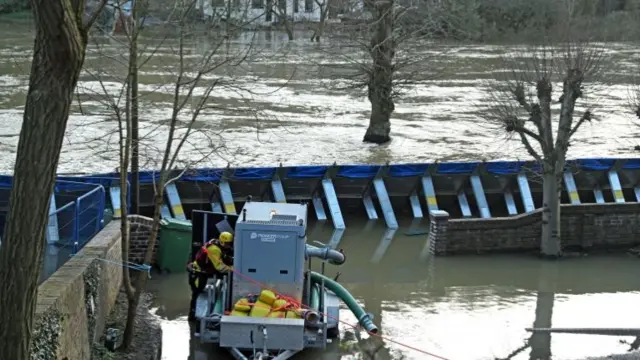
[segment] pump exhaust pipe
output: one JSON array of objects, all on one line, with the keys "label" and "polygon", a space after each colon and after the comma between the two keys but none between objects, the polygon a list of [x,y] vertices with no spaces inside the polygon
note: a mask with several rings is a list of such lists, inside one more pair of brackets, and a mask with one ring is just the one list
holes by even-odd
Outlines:
[{"label": "pump exhaust pipe", "polygon": [[306,244],[306,257],[309,258],[313,257],[322,259],[327,260],[334,265],[341,265],[347,260],[342,250],[335,250],[328,247],[322,248]]}]

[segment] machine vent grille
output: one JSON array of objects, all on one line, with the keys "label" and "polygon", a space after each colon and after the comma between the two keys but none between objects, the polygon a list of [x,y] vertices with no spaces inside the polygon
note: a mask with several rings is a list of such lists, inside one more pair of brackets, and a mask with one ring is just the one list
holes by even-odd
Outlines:
[{"label": "machine vent grille", "polygon": [[281,220],[273,219],[268,221],[260,220],[247,220],[246,223],[251,224],[273,225],[275,225],[296,226],[297,222],[296,221],[286,220]]},{"label": "machine vent grille", "polygon": [[278,214],[274,214],[271,219],[274,220],[291,221],[295,222],[297,220],[297,216],[295,215],[288,215]]}]

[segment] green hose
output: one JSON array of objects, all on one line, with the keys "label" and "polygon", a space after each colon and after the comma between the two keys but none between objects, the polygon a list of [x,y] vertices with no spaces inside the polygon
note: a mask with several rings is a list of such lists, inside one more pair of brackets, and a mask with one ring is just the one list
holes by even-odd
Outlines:
[{"label": "green hose", "polygon": [[311,279],[312,283],[321,284],[324,279],[324,284],[327,289],[333,292],[343,301],[356,317],[361,326],[369,333],[376,334],[378,333],[378,328],[373,323],[369,314],[367,314],[363,308],[359,305],[355,299],[341,284],[321,274],[315,272],[311,272]]},{"label": "green hose", "polygon": [[312,282],[311,287],[310,302],[309,304],[310,308],[316,311],[322,311],[319,309],[320,301],[320,293],[318,285]]}]

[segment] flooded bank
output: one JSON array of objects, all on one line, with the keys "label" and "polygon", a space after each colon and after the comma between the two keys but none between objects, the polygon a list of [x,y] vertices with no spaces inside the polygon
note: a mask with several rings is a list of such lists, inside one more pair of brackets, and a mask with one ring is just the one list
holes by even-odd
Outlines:
[{"label": "flooded bank", "polygon": [[[384,341],[386,347],[375,359],[429,359],[428,355],[398,344],[403,344],[453,360],[503,358],[524,345],[531,336],[524,329],[535,324],[541,327],[640,327],[640,319],[633,315],[635,306],[640,299],[640,280],[636,277],[638,259],[621,254],[598,255],[547,262],[527,255],[515,256],[466,256],[434,259],[425,256],[426,235],[408,236],[410,224],[406,223],[391,236],[382,225],[349,219],[350,225],[336,246],[345,250],[347,261],[342,267],[327,266],[329,277],[341,272],[340,282],[372,313],[384,336],[394,341]],[[227,359],[226,354],[214,351],[211,346],[201,347],[191,336],[186,319],[189,295],[186,274],[157,275],[149,284],[150,291],[156,295],[157,314],[163,318],[164,346],[164,359]],[[609,337],[553,334],[550,338],[540,337],[513,359],[544,359],[567,360],[625,352],[628,346],[620,343],[621,337]],[[343,338],[340,343],[331,344],[325,353],[303,354],[296,359],[355,359],[350,334],[345,334],[356,321],[345,307],[341,314]],[[330,242],[334,232],[331,223],[310,226],[309,241]],[[425,228],[427,224],[413,224],[413,230]]]}]

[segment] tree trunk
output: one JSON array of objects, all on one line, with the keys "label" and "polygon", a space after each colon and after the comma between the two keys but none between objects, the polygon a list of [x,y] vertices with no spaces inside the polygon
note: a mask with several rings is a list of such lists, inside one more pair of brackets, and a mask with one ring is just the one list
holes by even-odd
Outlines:
[{"label": "tree trunk", "polygon": [[123,337],[123,348],[126,349],[130,347],[132,343],[135,332],[135,321],[137,313],[137,308],[139,301],[139,291],[136,291],[136,296],[128,299],[127,317],[126,322],[125,331]]},{"label": "tree trunk", "polygon": [[321,13],[318,25],[313,34],[312,33],[311,41],[314,42],[312,41],[320,42],[322,36],[325,28],[326,19],[329,7],[329,0],[325,0],[324,6],[323,4],[322,6],[318,4],[321,10]]},{"label": "tree trunk", "polygon": [[130,46],[129,59],[131,97],[131,192],[131,212],[134,214],[139,214],[140,197],[139,186],[139,137],[138,130],[139,126],[138,105],[138,77],[137,54],[137,43],[139,32],[139,21],[136,1],[134,1],[131,15],[133,20],[131,42]]},{"label": "tree trunk", "polygon": [[83,17],[71,7],[70,2],[50,0],[33,0],[32,5],[36,34],[29,86],[14,170],[13,185],[11,190],[9,210],[0,255],[0,283],[5,287],[0,293],[0,337],[0,359],[28,359],[33,317],[35,309],[38,282],[43,259],[46,226],[49,218],[49,204],[53,189],[57,167],[74,91],[83,62],[86,44],[86,34],[78,20]]},{"label": "tree trunk", "polygon": [[373,22],[375,29],[372,39],[370,53],[373,63],[368,82],[368,96],[372,107],[369,126],[362,141],[380,144],[390,141],[390,117],[395,108],[392,97],[393,75],[393,59],[395,51],[395,45],[393,39],[393,1],[382,1],[375,4]]},{"label": "tree trunk", "polygon": [[560,226],[560,176],[552,172],[545,172],[543,175],[543,206],[542,227],[541,254],[546,257],[556,258],[561,256],[562,252]]}]

